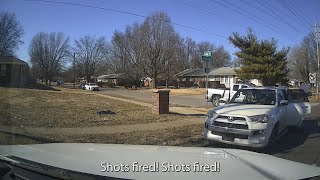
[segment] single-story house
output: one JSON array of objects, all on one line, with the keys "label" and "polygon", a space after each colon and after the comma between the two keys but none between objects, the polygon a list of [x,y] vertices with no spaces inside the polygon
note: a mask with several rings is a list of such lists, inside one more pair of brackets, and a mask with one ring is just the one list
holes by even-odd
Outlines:
[{"label": "single-story house", "polygon": [[294,87],[298,87],[304,83],[302,80],[296,79],[290,79],[289,81],[289,85],[290,85]]},{"label": "single-story house", "polygon": [[27,82],[29,75],[29,67],[27,63],[13,56],[0,56],[0,83],[1,85],[5,85],[16,86],[23,85]]},{"label": "single-story house", "polygon": [[141,80],[142,83],[144,87],[151,87],[152,85],[152,78],[148,77],[143,77]]},{"label": "single-story house", "polygon": [[222,68],[218,68],[211,70],[208,74],[208,81],[216,81],[223,85],[225,85],[225,87],[229,88],[234,84],[236,83],[238,79],[237,78],[236,76],[237,74],[235,71],[236,68],[226,67],[220,67]]},{"label": "single-story house", "polygon": [[121,73],[117,74],[112,74],[102,75],[97,77],[97,82],[111,82],[115,84],[116,85],[117,85],[117,81],[125,79],[125,73]]},{"label": "single-story house", "polygon": [[[222,67],[211,70],[208,74],[208,76],[209,86],[214,88],[219,86],[222,85],[226,87],[227,88],[229,88],[240,80],[237,76],[236,69],[238,69],[239,68],[225,67]],[[175,78],[176,76],[178,82],[181,81],[190,81],[194,83],[199,85],[201,81],[206,81],[207,75],[204,71],[203,69],[187,69],[183,71],[176,74],[175,73]],[[257,79],[253,79],[249,81],[251,82],[251,83],[256,85],[257,86],[261,86],[261,82]]]},{"label": "single-story house", "polygon": [[194,83],[199,85],[201,81],[205,81],[206,75],[203,69],[187,69],[174,75],[177,79],[179,85],[181,81],[182,82],[190,82],[190,81]]}]

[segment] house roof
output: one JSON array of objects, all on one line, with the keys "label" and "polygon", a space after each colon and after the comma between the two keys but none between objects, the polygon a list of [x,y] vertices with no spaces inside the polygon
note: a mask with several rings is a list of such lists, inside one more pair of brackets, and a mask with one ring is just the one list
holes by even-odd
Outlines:
[{"label": "house roof", "polygon": [[[175,76],[180,77],[205,77],[206,75],[206,74],[203,69],[187,69],[183,71],[176,74],[175,75]],[[220,67],[222,68],[217,68],[210,71],[208,75],[211,76],[231,75],[237,75],[236,71],[234,70],[239,68],[224,67]]]},{"label": "house roof", "polygon": [[97,78],[102,79],[113,79],[118,78],[125,75],[124,73],[120,73],[118,74],[110,74],[98,76]]},{"label": "house roof", "polygon": [[226,75],[237,75],[237,72],[236,74],[235,69],[238,69],[236,68],[226,67],[222,67],[220,68],[214,69],[211,71],[210,72],[208,75],[211,76]]},{"label": "house roof", "polygon": [[187,69],[183,71],[176,74],[175,75],[175,76],[180,77],[194,77],[205,76],[205,74],[203,70],[204,69]]},{"label": "house roof", "polygon": [[27,64],[26,62],[19,59],[13,56],[0,56],[0,64],[20,64],[27,65]]}]

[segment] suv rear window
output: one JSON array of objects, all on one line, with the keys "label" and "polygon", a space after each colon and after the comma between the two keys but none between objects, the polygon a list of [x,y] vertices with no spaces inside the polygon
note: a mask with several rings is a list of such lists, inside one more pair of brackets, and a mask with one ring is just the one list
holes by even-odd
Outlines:
[{"label": "suv rear window", "polygon": [[308,102],[307,94],[303,91],[305,90],[299,89],[289,89],[287,92],[287,97],[289,102],[294,103]]}]

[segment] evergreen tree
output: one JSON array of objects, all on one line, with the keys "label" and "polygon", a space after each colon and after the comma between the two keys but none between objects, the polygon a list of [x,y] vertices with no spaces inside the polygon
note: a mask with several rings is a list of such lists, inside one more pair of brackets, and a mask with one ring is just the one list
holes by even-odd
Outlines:
[{"label": "evergreen tree", "polygon": [[287,65],[287,55],[289,51],[289,48],[283,48],[279,51],[277,51],[277,43],[274,39],[268,40],[258,40],[254,32],[249,28],[246,36],[241,36],[237,33],[233,33],[233,35],[229,37],[229,41],[237,48],[240,50],[235,53],[239,60],[241,67],[237,72],[239,78],[243,80],[250,79],[256,79],[260,80],[264,86],[272,86],[277,83],[286,84],[288,80],[287,77],[288,72]]}]

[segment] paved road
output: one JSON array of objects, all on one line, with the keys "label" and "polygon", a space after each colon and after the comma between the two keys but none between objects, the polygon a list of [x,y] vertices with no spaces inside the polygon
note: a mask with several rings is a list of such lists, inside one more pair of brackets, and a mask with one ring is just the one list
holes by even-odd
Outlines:
[{"label": "paved road", "polygon": [[[101,90],[96,92],[98,93],[110,95],[122,96],[125,97],[139,101],[150,103],[152,102],[152,93],[148,91],[134,90],[128,90],[120,88],[101,88]],[[204,107],[209,108],[213,107],[212,104],[204,99],[205,95],[170,95],[170,105],[175,106],[179,106],[200,107]]]}]

